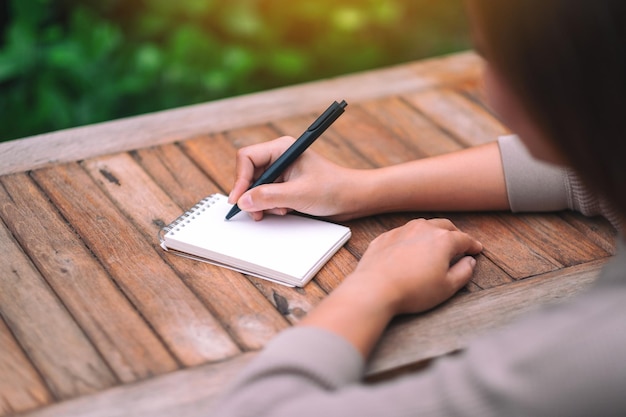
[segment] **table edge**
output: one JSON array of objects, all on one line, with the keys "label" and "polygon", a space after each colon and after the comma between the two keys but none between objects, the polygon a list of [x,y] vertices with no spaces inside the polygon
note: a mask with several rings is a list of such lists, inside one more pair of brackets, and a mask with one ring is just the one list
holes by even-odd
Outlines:
[{"label": "table edge", "polygon": [[478,77],[481,60],[473,51],[464,51],[451,54],[407,63],[385,68],[377,69],[275,89],[106,122],[62,130],[0,143],[0,175],[23,172],[61,163],[170,143],[200,135],[217,133],[232,129],[266,123],[272,120],[315,112],[325,109],[332,100],[346,99],[350,104],[386,96],[433,87]]}]

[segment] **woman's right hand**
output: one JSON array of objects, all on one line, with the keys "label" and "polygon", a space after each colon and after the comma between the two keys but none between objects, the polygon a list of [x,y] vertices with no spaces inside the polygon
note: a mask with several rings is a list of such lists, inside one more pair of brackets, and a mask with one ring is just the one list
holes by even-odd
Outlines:
[{"label": "woman's right hand", "polygon": [[255,220],[260,220],[264,213],[283,215],[292,210],[316,216],[327,217],[336,220],[345,220],[354,216],[359,204],[363,204],[357,193],[358,182],[367,171],[359,171],[338,166],[311,150],[305,152],[285,170],[275,183],[262,185],[248,190],[251,184],[294,142],[294,138],[285,136],[271,141],[242,148],[238,151],[236,159],[236,179],[229,197],[229,203],[233,204],[237,203],[240,209],[250,213]]}]

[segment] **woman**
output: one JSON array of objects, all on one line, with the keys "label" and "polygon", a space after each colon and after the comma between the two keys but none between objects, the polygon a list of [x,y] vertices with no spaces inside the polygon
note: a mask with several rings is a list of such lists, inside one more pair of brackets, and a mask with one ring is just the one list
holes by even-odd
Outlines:
[{"label": "woman", "polygon": [[621,124],[626,94],[626,4],[621,0],[471,0],[467,3],[477,49],[485,58],[485,86],[492,107],[519,137],[500,138],[498,142],[456,153],[372,171],[359,171],[338,167],[309,151],[285,174],[282,182],[245,191],[254,176],[294,140],[287,137],[239,151],[236,180],[230,199],[260,221],[264,211],[284,214],[289,208],[338,220],[393,210],[480,210],[484,209],[541,210],[575,209],[587,214],[604,213],[619,230],[618,253],[591,289],[570,302],[541,310],[500,331],[473,341],[462,354],[439,359],[425,371],[375,385],[364,385],[361,381],[365,360],[391,318],[396,314],[425,311],[447,299],[470,279],[481,244],[444,219],[417,220],[375,238],[352,274],[297,326],[282,333],[268,345],[219,402],[216,414],[226,416],[407,416],[442,415],[511,416],[521,415],[552,416],[626,415],[626,254],[623,224],[626,217],[626,142]]}]

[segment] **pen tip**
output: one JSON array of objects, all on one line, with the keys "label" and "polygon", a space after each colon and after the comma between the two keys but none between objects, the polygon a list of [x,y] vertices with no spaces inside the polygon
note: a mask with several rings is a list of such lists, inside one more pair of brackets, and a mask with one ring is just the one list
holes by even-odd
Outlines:
[{"label": "pen tip", "polygon": [[225,218],[225,220],[229,220],[235,215],[240,212],[240,211],[239,207],[235,204],[227,214]]}]

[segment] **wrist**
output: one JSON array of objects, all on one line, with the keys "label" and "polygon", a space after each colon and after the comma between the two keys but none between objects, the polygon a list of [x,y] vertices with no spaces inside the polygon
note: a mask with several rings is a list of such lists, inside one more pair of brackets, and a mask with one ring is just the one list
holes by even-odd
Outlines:
[{"label": "wrist", "polygon": [[369,170],[363,175],[363,179],[358,187],[358,192],[361,197],[361,211],[367,215],[418,209],[419,207],[415,200],[414,196],[419,193],[419,183],[413,181],[415,168],[410,168],[409,164],[400,164],[381,168]]},{"label": "wrist", "polygon": [[342,337],[352,344],[361,354],[366,359],[393,316],[395,312],[392,305],[373,288],[365,282],[361,282],[361,277],[350,276],[301,321],[301,325],[323,328]]},{"label": "wrist", "polygon": [[386,194],[386,184],[380,173],[381,169],[348,169],[346,173],[340,177],[342,178],[337,196],[340,202],[343,218],[348,219],[363,217],[383,212],[385,206]]},{"label": "wrist", "polygon": [[402,296],[396,288],[388,284],[384,278],[379,275],[359,271],[358,269],[346,277],[340,287],[348,294],[347,298],[353,300],[360,305],[360,309],[367,310],[376,315],[389,321],[400,312],[399,306],[401,305]]}]

